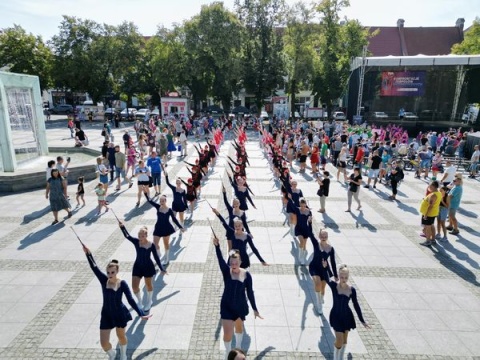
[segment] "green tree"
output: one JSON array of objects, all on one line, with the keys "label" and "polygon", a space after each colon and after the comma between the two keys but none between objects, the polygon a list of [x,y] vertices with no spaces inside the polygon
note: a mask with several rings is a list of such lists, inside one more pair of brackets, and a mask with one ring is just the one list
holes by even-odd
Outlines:
[{"label": "green tree", "polygon": [[91,20],[84,20],[74,17],[64,16],[59,28],[59,34],[55,35],[50,42],[54,56],[54,64],[53,75],[56,88],[62,88],[66,91],[75,91],[88,92],[94,101],[100,101],[102,96],[111,90],[111,73],[115,60],[112,52],[115,48],[114,42],[115,36],[113,28],[103,26]]},{"label": "green tree", "polygon": [[283,0],[235,0],[235,6],[240,20],[243,24],[245,28],[245,36],[243,52],[243,80],[246,91],[255,95],[255,102],[259,113],[264,103],[264,99],[273,95],[278,84],[283,83],[284,67],[282,53],[283,46],[281,37],[279,34],[278,26],[282,25],[285,13]]},{"label": "green tree", "polygon": [[368,45],[368,29],[364,28],[357,20],[352,20],[344,19],[341,24],[339,14],[342,8],[349,6],[349,0],[324,0],[314,6],[321,18],[320,23],[320,35],[318,39],[318,52],[319,56],[316,66],[315,77],[313,87],[313,93],[317,99],[320,98],[322,102],[326,104],[328,113],[332,113],[334,103],[345,91],[350,73],[350,64],[351,58],[360,55],[364,46]]},{"label": "green tree", "polygon": [[173,30],[169,30],[163,27],[159,27],[157,34],[148,40],[145,47],[145,53],[143,65],[144,73],[144,83],[145,89],[152,97],[152,103],[156,105],[160,105],[160,96],[169,91],[175,90],[178,86],[183,85],[181,82],[181,74],[184,62],[185,50],[178,35],[181,31],[176,25]]},{"label": "green tree", "polygon": [[472,26],[466,31],[464,35],[464,39],[461,43],[453,45],[452,49],[452,53],[462,55],[462,54],[469,55],[480,54],[480,18],[476,16],[476,18],[473,22]]},{"label": "green tree", "polygon": [[290,94],[292,115],[295,111],[295,95],[299,89],[311,89],[312,80],[314,71],[314,59],[316,55],[314,47],[314,36],[318,31],[318,25],[312,23],[314,13],[313,9],[301,2],[297,2],[288,12],[287,19],[287,24],[283,41],[284,45],[285,65],[288,79],[287,84],[287,93]]},{"label": "green tree", "polygon": [[197,34],[201,39],[202,47],[201,51],[210,69],[212,76],[212,83],[209,93],[217,101],[221,102],[225,111],[229,111],[234,93],[238,93],[240,89],[241,71],[241,61],[242,25],[233,13],[225,9],[222,2],[215,2],[211,4],[202,6],[196,25],[198,33]]},{"label": "green tree", "polygon": [[11,72],[35,75],[39,77],[41,89],[47,89],[51,84],[51,72],[53,56],[50,50],[44,43],[41,37],[28,33],[20,25],[15,25],[11,28],[7,28],[0,32],[0,68],[8,65]]}]

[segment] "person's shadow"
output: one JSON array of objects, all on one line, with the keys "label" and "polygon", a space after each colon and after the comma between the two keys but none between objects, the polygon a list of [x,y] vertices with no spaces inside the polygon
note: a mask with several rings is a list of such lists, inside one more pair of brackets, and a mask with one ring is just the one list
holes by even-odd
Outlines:
[{"label": "person's shadow", "polygon": [[321,353],[326,359],[332,354],[335,341],[335,337],[332,332],[328,321],[326,317],[322,314],[320,318],[322,322],[321,329],[321,337],[318,343],[318,346]]},{"label": "person's shadow", "polygon": [[340,230],[339,225],[335,222],[336,221],[332,218],[325,212],[326,213],[322,213],[323,222],[326,228],[332,229],[335,232],[340,232]]},{"label": "person's shadow", "polygon": [[47,238],[57,231],[65,227],[65,223],[62,221],[55,225],[49,225],[42,229],[34,233],[30,233],[20,241],[20,245],[18,246],[17,250],[22,250]]},{"label": "person's shadow", "polygon": [[170,244],[170,262],[176,260],[180,254],[180,253],[184,251],[185,247],[181,247],[181,243],[182,235],[183,235],[180,231],[176,236],[169,238],[171,239]]},{"label": "person's shadow", "polygon": [[50,212],[51,210],[50,204],[43,209],[41,210],[34,211],[29,214],[24,215],[23,222],[22,221],[21,225],[27,224],[31,221],[42,218],[44,216]]},{"label": "person's shadow", "polygon": [[265,358],[266,356],[267,358],[268,353],[273,351],[274,349],[275,351],[275,347],[271,346],[269,346],[261,351],[254,359],[255,360],[260,360]]}]

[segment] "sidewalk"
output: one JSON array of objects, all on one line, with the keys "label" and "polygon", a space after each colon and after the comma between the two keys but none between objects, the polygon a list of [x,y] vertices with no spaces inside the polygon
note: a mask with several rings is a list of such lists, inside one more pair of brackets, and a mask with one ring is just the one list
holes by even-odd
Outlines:
[{"label": "sidewalk", "polygon": [[[349,264],[351,282],[356,287],[364,317],[373,328],[367,331],[357,320],[357,329],[349,334],[347,351],[348,359],[446,359],[473,359],[480,356],[480,235],[479,206],[480,190],[477,180],[465,179],[462,210],[459,214],[460,236],[449,236],[449,243],[442,243],[431,249],[420,246],[418,207],[427,183],[413,178],[413,172],[406,172],[405,180],[399,189],[398,202],[387,201],[390,190],[381,185],[375,190],[361,188],[362,211],[346,212],[346,189],[332,176],[326,214],[318,213],[317,185],[307,173],[293,175],[313,211],[315,234],[324,225],[329,230],[329,242],[336,248],[337,264]],[[101,307],[101,290],[70,227],[73,227],[92,252],[101,269],[112,258],[120,260],[121,276],[130,284],[135,248],[122,236],[112,212],[96,217],[95,181],[86,184],[86,208],[76,208],[71,219],[66,218],[54,226],[49,225],[53,219],[43,190],[1,197],[0,239],[0,359],[107,359],[100,347],[98,327]],[[313,310],[313,286],[307,268],[295,264],[296,243],[290,235],[281,212],[280,191],[275,185],[266,158],[251,133],[247,148],[251,166],[247,168],[248,182],[255,195],[253,200],[257,208],[248,210],[247,215],[256,246],[270,266],[264,268],[252,253],[251,270],[258,309],[264,320],[254,320],[252,310],[246,321],[242,347],[248,350],[248,359],[331,359],[335,337],[327,321],[332,301],[330,288],[326,290],[324,316],[318,316]],[[222,251],[226,253],[223,228],[205,201],[200,201],[184,235],[178,232],[171,236],[171,261],[167,276],[155,276],[153,318],[143,323],[132,313],[134,319],[127,328],[129,359],[223,359],[223,336],[219,316],[219,306],[223,283],[211,241],[210,220],[217,235],[222,235]],[[147,225],[151,233],[156,220],[155,210],[143,198],[140,207],[136,208],[136,185],[130,189],[124,184],[120,193],[109,189],[111,207],[119,217],[124,218],[130,234],[136,234],[141,225]],[[226,155],[233,155],[233,148],[228,140],[221,148],[215,169],[202,189],[202,197],[226,215],[221,190],[222,183],[226,186],[229,200],[232,196],[225,171]],[[49,146],[70,146],[69,130],[47,123]],[[102,143],[101,130],[103,121],[85,125],[91,148],[99,149]],[[175,156],[167,163],[170,179],[191,177]],[[122,129],[113,129],[116,142],[121,144]],[[69,185],[69,192],[74,207],[76,185]],[[191,145],[187,162],[193,162],[197,155]],[[162,183],[163,192],[171,202],[171,190]],[[110,339],[115,346],[117,339],[113,331]],[[314,250],[308,242],[309,258]],[[334,169],[329,165],[330,174],[335,175]]]}]

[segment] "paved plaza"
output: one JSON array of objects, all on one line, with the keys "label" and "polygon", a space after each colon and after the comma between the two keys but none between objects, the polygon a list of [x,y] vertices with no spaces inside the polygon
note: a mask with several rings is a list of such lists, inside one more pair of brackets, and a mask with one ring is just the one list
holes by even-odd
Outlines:
[{"label": "paved plaza", "polygon": [[[426,181],[413,179],[413,172],[407,172],[399,191],[397,203],[387,200],[389,189],[381,185],[375,190],[361,188],[362,211],[345,212],[347,204],[346,188],[333,177],[325,214],[318,213],[317,185],[309,174],[299,174],[296,169],[293,174],[313,210],[315,234],[323,225],[328,228],[330,241],[336,250],[337,264],[346,263],[350,268],[350,279],[356,288],[363,313],[372,329],[365,329],[357,319],[357,329],[349,334],[347,351],[349,359],[480,359],[480,204],[480,186],[477,180],[465,179],[462,208],[459,212],[460,234],[430,249],[421,246],[418,206],[426,188]],[[102,298],[101,290],[70,227],[74,228],[92,252],[101,269],[113,257],[120,261],[121,277],[131,283],[131,272],[135,254],[133,246],[123,237],[111,212],[95,217],[97,200],[93,190],[96,181],[86,184],[86,207],[76,209],[72,218],[66,218],[54,226],[44,190],[1,196],[0,205],[0,359],[107,359],[99,344],[99,323]],[[327,322],[332,303],[331,291],[327,286],[323,316],[318,316],[313,309],[314,290],[307,268],[295,262],[297,244],[284,224],[284,216],[281,212],[280,191],[273,179],[268,163],[255,134],[251,133],[246,146],[250,163],[246,173],[257,209],[249,208],[247,215],[256,246],[270,266],[264,268],[253,255],[251,271],[258,309],[264,320],[254,319],[252,310],[246,321],[243,348],[248,349],[248,359],[332,359],[335,335]],[[221,239],[224,255],[226,251],[223,228],[204,200],[199,202],[185,233],[175,233],[171,238],[169,276],[156,275],[152,319],[142,322],[135,314],[127,329],[129,359],[223,359],[223,345],[219,311],[223,282],[212,244],[208,218]],[[156,218],[154,209],[143,198],[140,207],[136,208],[136,185],[128,190],[125,184],[120,192],[114,193],[111,185],[109,201],[117,215],[125,219],[127,229],[135,235],[141,225],[147,225],[152,233]],[[230,141],[225,141],[220,150],[220,156],[202,191],[202,197],[218,208],[223,215],[227,213],[223,204],[221,184],[225,184],[230,200],[232,192],[225,172],[226,156],[235,154]],[[49,146],[73,146],[67,127],[48,124]],[[190,177],[181,161],[175,156],[167,163],[170,179]],[[99,149],[101,125],[87,129],[92,148]],[[68,189],[74,207],[76,186],[72,181]],[[191,146],[186,161],[193,162],[197,154]],[[171,199],[171,190],[162,183],[162,192]],[[122,129],[113,129],[117,141],[121,139]],[[308,242],[309,258],[314,250]],[[111,339],[115,347],[116,337],[113,331]]]}]

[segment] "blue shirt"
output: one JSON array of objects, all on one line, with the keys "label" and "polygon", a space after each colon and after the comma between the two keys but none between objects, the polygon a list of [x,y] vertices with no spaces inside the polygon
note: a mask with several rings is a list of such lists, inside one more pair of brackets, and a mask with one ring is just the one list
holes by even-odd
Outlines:
[{"label": "blue shirt", "polygon": [[161,160],[158,156],[154,158],[148,158],[147,162],[147,166],[150,167],[152,173],[161,173]]},{"label": "blue shirt", "polygon": [[462,198],[463,190],[462,186],[455,185],[450,191],[449,193],[450,199],[450,209],[454,209],[455,210],[459,208],[461,199]]}]

